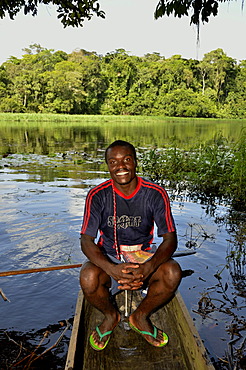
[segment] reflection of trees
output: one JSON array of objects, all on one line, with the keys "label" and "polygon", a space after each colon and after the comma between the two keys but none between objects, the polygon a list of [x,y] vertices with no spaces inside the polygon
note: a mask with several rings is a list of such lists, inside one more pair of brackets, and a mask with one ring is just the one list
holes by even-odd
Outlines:
[{"label": "reflection of trees", "polygon": [[246,225],[245,221],[234,212],[232,212],[229,219],[232,230],[230,234],[230,238],[228,241],[227,255],[226,259],[228,268],[232,279],[233,284],[236,290],[238,295],[246,297],[245,287],[246,287],[245,269],[246,259],[246,254],[245,250],[246,242]]},{"label": "reflection of trees", "polygon": [[[222,320],[227,323],[226,329],[229,339],[227,344],[228,350],[225,351],[225,357],[216,363],[219,369],[243,369],[243,362],[245,358],[245,346],[246,340],[244,335],[246,328],[242,310],[245,308],[245,265],[246,259],[245,255],[246,237],[246,224],[242,217],[242,213],[236,212],[230,212],[224,219],[220,218],[220,222],[226,223],[230,237],[228,244],[225,265],[221,267],[214,276],[216,278],[216,282],[214,286],[206,288],[198,302],[198,310],[196,312],[205,319],[211,319],[218,322],[218,315],[222,315]],[[228,269],[232,284],[228,280],[228,275],[223,273]]]},{"label": "reflection of trees", "polygon": [[223,216],[218,209],[215,204],[211,205],[208,205],[205,209],[206,214],[214,218],[214,222],[218,225],[225,225],[225,226],[230,237],[227,241],[226,262],[222,269],[219,273],[214,276],[220,280],[221,279],[221,275],[224,269],[228,269],[232,280],[233,285],[238,292],[238,296],[245,296],[246,279],[245,274],[246,254],[245,250],[246,244],[246,226],[245,217],[244,213],[235,211],[231,209],[226,213]]},{"label": "reflection of trees", "polygon": [[105,143],[105,137],[99,126],[71,127],[65,125],[59,129],[51,125],[45,128],[40,126],[28,127],[4,127],[0,128],[0,146],[2,154],[9,153],[32,153],[44,155],[48,155],[57,152],[61,152],[74,149],[75,150],[82,150],[96,153],[97,148],[101,145]]},{"label": "reflection of trees", "polygon": [[236,141],[240,134],[240,125],[235,126],[230,124],[217,121],[200,121],[196,123],[192,121],[172,121],[168,119],[164,121],[160,118],[132,117],[97,117],[82,116],[79,123],[71,120],[62,122],[56,122],[56,116],[54,116],[54,120],[49,122],[25,122],[25,116],[22,122],[0,122],[0,154],[5,154],[11,149],[10,153],[24,153],[51,154],[68,150],[80,150],[93,151],[96,156],[96,149],[104,149],[111,142],[120,138],[130,141],[137,147],[146,147],[155,145],[159,147],[174,145],[174,141],[184,148],[188,148],[197,142],[198,133],[201,142],[212,139],[217,131],[222,130],[225,136],[230,141]]}]

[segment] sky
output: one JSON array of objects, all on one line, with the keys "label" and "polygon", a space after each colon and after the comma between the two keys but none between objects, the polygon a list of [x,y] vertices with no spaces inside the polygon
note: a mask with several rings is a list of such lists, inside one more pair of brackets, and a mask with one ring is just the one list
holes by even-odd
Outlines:
[{"label": "sky", "polygon": [[244,38],[246,34],[246,9],[242,10],[242,0],[227,2],[220,5],[218,17],[211,17],[209,23],[201,24],[199,44],[197,44],[197,30],[195,26],[191,26],[189,17],[178,18],[165,16],[158,20],[154,20],[154,13],[158,0],[100,0],[101,7],[106,13],[106,19],[102,19],[95,16],[89,21],[85,21],[84,26],[79,28],[65,28],[57,18],[55,7],[48,5],[39,7],[39,11],[36,17],[19,13],[13,21],[8,18],[0,19],[0,65],[11,56],[20,57],[24,54],[23,49],[32,44],[36,43],[47,49],[62,50],[69,53],[77,49],[84,49],[88,51],[95,51],[99,56],[123,48],[131,55],[142,56],[148,53],[156,52],[167,58],[177,54],[183,57],[201,60],[206,53],[221,48],[229,56],[239,61],[246,59],[246,48],[244,42]]}]

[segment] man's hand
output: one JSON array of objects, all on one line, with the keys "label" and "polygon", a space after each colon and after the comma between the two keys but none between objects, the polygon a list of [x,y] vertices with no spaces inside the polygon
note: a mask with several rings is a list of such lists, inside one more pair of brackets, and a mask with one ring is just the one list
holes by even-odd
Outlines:
[{"label": "man's hand", "polygon": [[118,280],[118,281],[121,285],[120,284],[119,289],[124,289],[133,290],[140,289],[144,282],[153,271],[152,270],[150,261],[145,262],[145,263],[139,265],[136,268],[136,264],[133,271],[131,268],[133,266],[129,266],[129,264],[124,264],[122,271],[125,275],[126,274],[132,273],[134,279],[133,281],[129,283],[129,281],[125,280]]},{"label": "man's hand", "polygon": [[124,274],[128,274],[132,275],[132,277],[131,281],[123,279],[117,281],[121,284],[118,289],[136,290],[141,288],[145,281],[152,271],[150,267],[150,264],[146,262],[147,263],[136,265],[134,265],[134,269],[132,268],[132,264],[124,264],[122,271]]},{"label": "man's hand", "polygon": [[126,290],[135,290],[141,288],[143,281],[142,282],[143,277],[142,273],[138,272],[139,266],[139,264],[127,263],[124,263],[120,264],[114,265],[110,274],[120,285],[119,284],[119,289]]}]

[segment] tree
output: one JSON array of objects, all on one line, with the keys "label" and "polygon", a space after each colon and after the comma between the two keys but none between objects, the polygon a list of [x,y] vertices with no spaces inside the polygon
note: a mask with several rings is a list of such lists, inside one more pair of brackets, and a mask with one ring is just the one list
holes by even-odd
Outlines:
[{"label": "tree", "polygon": [[49,72],[46,72],[45,77],[47,80],[47,91],[44,104],[44,110],[49,112],[58,113],[83,113],[83,107],[85,103],[85,98],[86,94],[81,84],[82,74],[78,64],[74,62],[68,61],[64,61],[57,63],[53,71]]},{"label": "tree", "polygon": [[226,108],[229,113],[232,117],[243,118],[245,118],[246,106],[246,60],[244,60],[238,65],[237,69],[237,73],[234,84],[233,89],[230,89],[229,93],[226,100]]},{"label": "tree", "polygon": [[[71,26],[75,27],[82,26],[85,19],[90,20],[95,13],[100,18],[105,18],[105,12],[100,9],[100,5],[98,0],[83,0],[79,1],[73,0],[18,0],[14,1],[8,0],[6,1],[1,1],[0,6],[0,18],[4,18],[8,14],[11,19],[13,19],[19,11],[23,9],[25,14],[31,13],[33,15],[37,15],[39,4],[51,4],[57,6],[58,17],[61,21],[64,27]],[[176,17],[180,17],[191,14],[191,23],[197,25],[201,22],[208,22],[210,17],[218,14],[219,3],[231,0],[208,0],[204,1],[200,0],[159,0],[154,15],[156,19],[164,15],[168,16],[172,14]],[[242,0],[242,4],[243,6],[244,0]]]},{"label": "tree", "polygon": [[166,59],[157,53],[148,54],[143,57],[131,56],[123,49],[118,49],[103,56],[82,49],[78,49],[70,54],[45,48],[35,43],[24,49],[25,54],[21,58],[11,57],[0,66],[0,112],[46,112],[76,114],[109,114],[158,115],[188,117],[207,117],[228,118],[232,117],[245,118],[246,112],[246,60],[237,65],[236,61],[225,54],[221,48],[205,54],[203,60],[184,59],[179,54]]},{"label": "tree", "polygon": [[115,52],[107,53],[102,62],[102,74],[108,82],[108,87],[105,93],[105,100],[101,112],[104,114],[130,114],[126,110],[127,102],[127,98],[130,91],[134,83],[136,76],[137,71],[136,64],[137,57],[130,57],[124,49],[117,49]]},{"label": "tree", "polygon": [[68,61],[73,61],[79,64],[79,69],[81,73],[81,85],[85,92],[85,98],[84,109],[83,113],[92,114],[98,114],[100,110],[100,107],[104,99],[104,93],[107,88],[107,83],[104,77],[101,72],[101,58],[94,52],[89,52],[83,49],[72,52],[68,57]]},{"label": "tree", "polygon": [[159,0],[155,13],[155,19],[159,18],[165,15],[169,16],[171,13],[175,16],[180,18],[185,15],[188,16],[191,12],[191,23],[196,24],[194,25],[199,25],[200,21],[204,22],[208,22],[211,15],[216,16],[218,13],[219,2],[229,1],[231,0],[209,0],[205,1],[199,0]]},{"label": "tree", "polygon": [[[14,99],[16,103],[13,107],[21,107],[22,105],[21,111],[39,111],[39,107],[43,102],[44,96],[46,92],[46,82],[44,79],[45,72],[53,70],[56,64],[67,58],[67,54],[62,51],[53,52],[54,50],[49,50],[42,47],[40,45],[34,44],[28,48],[24,49],[25,53],[22,59],[19,59],[12,57],[6,62],[2,66],[8,79],[8,82],[5,87],[5,97],[12,97],[11,106],[13,105],[12,100]],[[4,106],[9,102],[8,98]]]},{"label": "tree", "polygon": [[96,0],[85,0],[81,1],[71,0],[18,0],[14,1],[9,0],[5,1],[1,1],[0,6],[0,18],[4,18],[8,14],[11,20],[23,9],[25,15],[31,13],[34,17],[38,12],[38,8],[39,4],[49,4],[57,6],[58,17],[61,21],[64,27],[71,26],[75,27],[82,26],[85,19],[90,20],[94,13],[99,17],[105,18],[105,14],[100,8],[100,3]]},{"label": "tree", "polygon": [[226,97],[232,84],[235,79],[236,69],[236,60],[230,57],[228,57],[222,49],[218,49],[205,54],[203,59],[198,66],[201,72],[203,89],[203,95],[205,91],[206,85],[211,88],[215,90],[218,102],[222,102]]}]

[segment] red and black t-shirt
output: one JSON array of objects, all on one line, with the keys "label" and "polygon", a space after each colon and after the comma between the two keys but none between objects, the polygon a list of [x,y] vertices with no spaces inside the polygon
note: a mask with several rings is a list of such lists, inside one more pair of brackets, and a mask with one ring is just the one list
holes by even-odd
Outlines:
[{"label": "red and black t-shirt", "polygon": [[148,180],[138,177],[138,184],[136,189],[130,196],[126,196],[114,187],[112,179],[106,181],[90,190],[86,198],[85,208],[81,234],[85,234],[96,238],[99,230],[100,236],[98,243],[105,253],[116,256],[116,252],[114,248],[114,214],[113,187],[115,192],[116,206],[116,219],[118,244],[129,245],[135,245],[142,244],[142,250],[149,249],[153,239],[154,223],[156,224],[158,236],[161,236],[166,233],[175,231],[175,226],[171,212],[169,199],[165,190],[160,186]]}]

